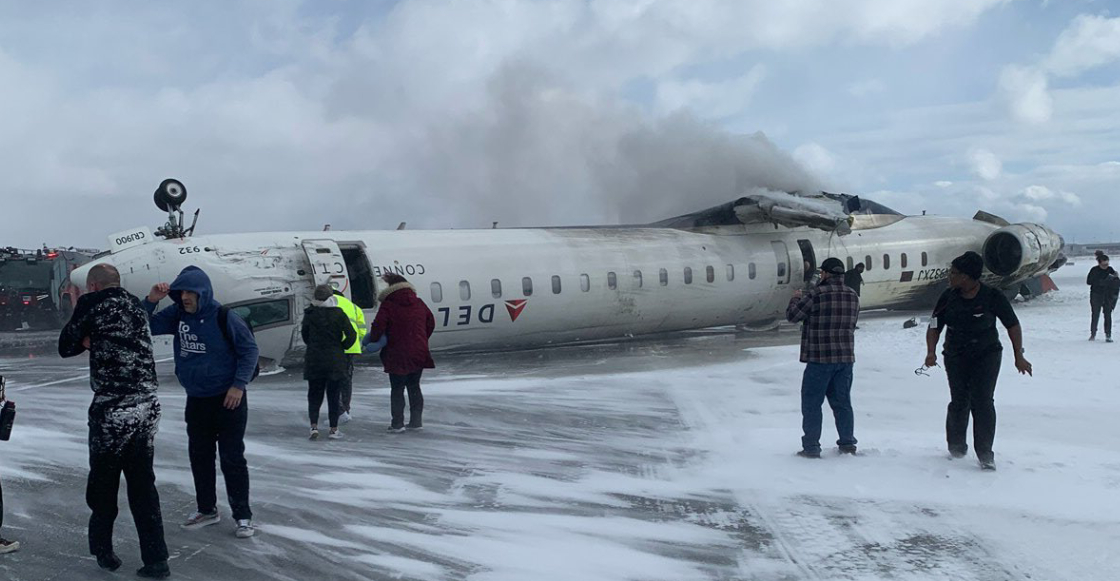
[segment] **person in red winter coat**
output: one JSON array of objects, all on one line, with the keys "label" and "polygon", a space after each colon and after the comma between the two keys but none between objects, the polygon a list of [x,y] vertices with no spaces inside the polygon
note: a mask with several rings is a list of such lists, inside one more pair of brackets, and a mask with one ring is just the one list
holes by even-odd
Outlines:
[{"label": "person in red winter coat", "polygon": [[[389,374],[391,389],[391,424],[388,431],[398,433],[410,429],[421,430],[424,403],[420,382],[423,370],[435,367],[429,348],[428,341],[435,328],[435,319],[430,309],[416,294],[414,287],[401,275],[390,273],[381,277],[388,286],[377,295],[381,304],[373,322],[367,339],[374,343],[384,335],[388,336],[387,345],[380,351],[385,373]],[[405,393],[406,389],[408,394],[409,412],[409,423],[404,424]]]}]

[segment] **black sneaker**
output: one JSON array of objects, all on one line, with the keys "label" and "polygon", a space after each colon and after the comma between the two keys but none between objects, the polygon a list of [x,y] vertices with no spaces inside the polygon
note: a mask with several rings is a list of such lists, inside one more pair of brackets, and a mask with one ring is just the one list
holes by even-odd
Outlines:
[{"label": "black sneaker", "polygon": [[839,453],[843,455],[844,454],[857,455],[857,447],[854,445],[843,445],[839,447]]},{"label": "black sneaker", "polygon": [[954,449],[950,449],[949,452],[951,458],[955,459],[964,458],[967,454],[967,449],[962,450]]},{"label": "black sneaker", "polygon": [[1096,337],[1095,333],[1093,334],[1091,334],[1088,340],[1091,341],[1095,341]]},{"label": "black sneaker", "polygon": [[161,579],[169,577],[171,573],[168,565],[166,561],[162,561],[148,565],[147,565],[137,570],[136,574],[140,577],[149,578]]},{"label": "black sneaker", "polygon": [[392,426],[392,425],[387,428],[387,432],[394,433],[401,433],[405,432],[406,428],[403,426]]},{"label": "black sneaker", "polygon": [[420,424],[411,424],[411,423],[406,425],[406,429],[410,431],[422,430],[423,426]]},{"label": "black sneaker", "polygon": [[1113,340],[1109,334],[1107,337],[1106,335],[1106,343],[1112,343],[1113,341]]},{"label": "black sneaker", "polygon": [[980,459],[979,462],[981,469],[985,471],[995,471],[996,467],[994,459]]},{"label": "black sneaker", "polygon": [[796,455],[803,458],[820,459],[821,456],[819,451],[808,451],[803,449],[797,452]]},{"label": "black sneaker", "polygon": [[110,552],[102,554],[96,556],[97,563],[100,568],[110,571],[116,571],[122,564],[122,562],[114,552],[110,551]]}]

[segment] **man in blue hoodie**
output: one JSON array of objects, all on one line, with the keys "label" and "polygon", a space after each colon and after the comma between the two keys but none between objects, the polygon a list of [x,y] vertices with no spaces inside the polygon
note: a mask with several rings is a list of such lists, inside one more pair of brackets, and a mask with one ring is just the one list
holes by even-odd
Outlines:
[{"label": "man in blue hoodie", "polygon": [[[196,489],[197,509],[183,524],[182,528],[193,529],[218,523],[215,463],[215,442],[217,447],[232,514],[237,524],[236,535],[241,538],[252,537],[254,530],[249,502],[249,475],[244,453],[244,438],[247,422],[246,387],[253,377],[259,353],[253,334],[245,322],[233,312],[225,310],[226,329],[220,329],[223,307],[213,297],[212,284],[205,271],[190,265],[169,285],[162,283],[154,285],[143,305],[149,314],[152,335],[174,334],[175,374],[187,393],[185,413],[189,445],[189,456]],[[174,304],[156,313],[158,302],[169,295]]]}]

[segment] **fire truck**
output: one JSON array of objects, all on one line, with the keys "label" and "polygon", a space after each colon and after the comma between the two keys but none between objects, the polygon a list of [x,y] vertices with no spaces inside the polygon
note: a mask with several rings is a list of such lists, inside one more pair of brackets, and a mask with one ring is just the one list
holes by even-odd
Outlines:
[{"label": "fire truck", "polygon": [[34,250],[6,247],[0,249],[0,332],[25,329],[58,329],[69,319],[81,291],[70,283],[69,274],[73,269],[90,261],[97,251],[82,249],[54,249],[46,247]]}]

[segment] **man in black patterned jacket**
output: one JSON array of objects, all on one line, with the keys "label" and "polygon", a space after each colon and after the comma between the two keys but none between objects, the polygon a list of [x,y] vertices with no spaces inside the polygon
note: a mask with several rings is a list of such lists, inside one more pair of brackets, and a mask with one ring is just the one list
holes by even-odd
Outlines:
[{"label": "man in black patterned jacket", "polygon": [[90,381],[94,396],[88,414],[90,462],[86,499],[92,513],[89,523],[89,549],[103,569],[116,570],[122,563],[112,549],[112,531],[117,512],[117,499],[121,473],[126,479],[129,504],[136,526],[144,566],[136,572],[140,577],[163,578],[170,575],[159,500],[153,467],[154,441],[160,417],[160,405],[156,394],[158,385],[147,316],[138,299],[120,287],[119,272],[110,265],[101,264],[91,268],[87,278],[87,293],[80,297],[70,320],[61,333],[58,346],[61,357],[71,357],[90,350]]},{"label": "man in black patterned jacket", "polygon": [[788,306],[786,316],[790,322],[802,322],[801,361],[806,363],[801,390],[801,402],[803,421],[802,449],[797,455],[809,458],[819,458],[821,452],[820,439],[822,428],[822,404],[826,398],[833,411],[839,438],[838,443],[840,453],[855,454],[857,441],[854,436],[854,417],[850,396],[855,358],[854,349],[854,335],[859,313],[859,298],[855,291],[844,284],[845,265],[837,258],[833,257],[825,260],[821,265],[821,280],[818,286],[805,293],[796,291]]}]

